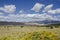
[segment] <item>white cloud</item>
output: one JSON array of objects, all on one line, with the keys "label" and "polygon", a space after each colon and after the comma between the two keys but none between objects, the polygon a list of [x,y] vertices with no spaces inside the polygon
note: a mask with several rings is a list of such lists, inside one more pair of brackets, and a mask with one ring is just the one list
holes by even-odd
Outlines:
[{"label": "white cloud", "polygon": [[42,21],[47,19],[48,20],[52,19],[53,17],[52,16],[45,13],[43,14],[20,14],[20,17],[26,18],[30,18],[34,20],[38,20]]},{"label": "white cloud", "polygon": [[3,15],[2,11],[1,13],[0,11],[0,15]]},{"label": "white cloud", "polygon": [[52,7],[54,7],[53,4],[49,4],[51,5],[47,5],[42,12],[44,13],[51,14],[56,14],[60,13],[60,8],[54,9],[52,11]]},{"label": "white cloud", "polygon": [[49,14],[55,14],[56,12],[56,10],[50,10],[46,12]]},{"label": "white cloud", "polygon": [[4,16],[0,16],[0,20],[2,18],[4,18]]},{"label": "white cloud", "polygon": [[52,9],[53,5],[54,4],[49,4],[51,5],[47,5],[44,9],[43,12],[46,12]]},{"label": "white cloud", "polygon": [[59,8],[55,10],[56,13],[60,13],[60,8]]},{"label": "white cloud", "polygon": [[[0,12],[0,18],[0,22],[1,20],[4,21],[15,21],[22,22],[33,21],[37,21],[50,20],[60,20],[60,15],[58,16],[53,16],[49,14],[55,14],[60,13],[60,8],[58,8],[54,10],[52,10],[53,4],[49,4],[51,5],[47,5],[44,9],[42,13],[42,14],[37,13],[31,14],[27,13],[27,11],[23,10],[21,10],[16,14],[10,14],[7,16],[5,16],[1,15],[2,14],[4,13]],[[4,7],[0,7],[0,11],[1,10],[8,13],[13,13],[15,11],[16,7],[12,5],[5,5]],[[35,6],[30,10],[34,10],[35,12],[39,12],[40,10],[44,5],[42,4],[36,3]],[[19,13],[20,13],[20,14],[19,15]],[[26,13],[25,13],[25,12],[26,12]]]},{"label": "white cloud", "polygon": [[44,5],[39,3],[36,3],[31,10],[36,11],[34,12],[39,12],[42,7],[44,7]]},{"label": "white cloud", "polygon": [[24,22],[33,21],[37,21],[50,20],[60,20],[59,18],[60,18],[59,16],[53,16],[46,14],[48,13],[45,13],[41,14],[22,14],[18,15],[20,14],[14,15],[16,14],[11,14],[7,16],[0,16],[0,22],[1,20],[4,21],[2,20],[7,21],[13,21]]},{"label": "white cloud", "polygon": [[23,9],[18,12],[20,13],[24,13],[24,10]]},{"label": "white cloud", "polygon": [[4,7],[0,7],[0,10],[5,11],[3,12],[11,13],[15,12],[16,8],[15,5],[4,5]]},{"label": "white cloud", "polygon": [[49,14],[59,14],[60,12],[60,8],[59,8],[55,10],[50,10],[46,12]]},{"label": "white cloud", "polygon": [[46,13],[42,13],[44,14],[20,14],[20,17],[24,18],[28,21],[30,21],[25,18],[29,18],[31,22],[32,21],[38,21],[49,20],[60,20],[60,17],[58,16],[54,17],[56,16],[49,15]]}]

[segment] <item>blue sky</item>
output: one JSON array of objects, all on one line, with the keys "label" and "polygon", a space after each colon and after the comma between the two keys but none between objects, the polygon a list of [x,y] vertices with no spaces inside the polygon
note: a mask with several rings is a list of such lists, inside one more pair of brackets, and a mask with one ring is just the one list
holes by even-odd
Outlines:
[{"label": "blue sky", "polygon": [[36,21],[49,20],[56,20],[60,21],[60,0],[0,0],[0,21],[12,21],[25,22],[32,21]]}]

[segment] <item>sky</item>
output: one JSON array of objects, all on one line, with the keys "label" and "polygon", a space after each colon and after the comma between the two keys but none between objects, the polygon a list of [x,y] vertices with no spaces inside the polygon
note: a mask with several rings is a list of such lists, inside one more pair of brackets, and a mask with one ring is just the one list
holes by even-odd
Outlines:
[{"label": "sky", "polygon": [[49,20],[60,21],[60,0],[0,0],[0,21],[8,21],[21,22],[25,22],[34,21],[38,21]]}]

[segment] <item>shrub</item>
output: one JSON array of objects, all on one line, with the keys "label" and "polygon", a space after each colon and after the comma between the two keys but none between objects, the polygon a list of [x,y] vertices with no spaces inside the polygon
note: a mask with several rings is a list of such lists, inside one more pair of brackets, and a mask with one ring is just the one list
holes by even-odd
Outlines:
[{"label": "shrub", "polygon": [[23,38],[21,39],[24,40],[56,40],[56,35],[51,33],[52,32],[48,32],[42,31],[44,32],[37,32],[29,33]]}]

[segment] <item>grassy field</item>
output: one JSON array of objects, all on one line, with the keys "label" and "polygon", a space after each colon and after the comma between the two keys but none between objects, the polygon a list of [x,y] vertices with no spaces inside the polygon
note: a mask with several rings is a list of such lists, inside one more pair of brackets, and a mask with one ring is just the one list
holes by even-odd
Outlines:
[{"label": "grassy field", "polygon": [[60,40],[60,28],[55,28],[55,27],[52,29],[51,29],[48,27],[40,27],[32,26],[34,27],[28,26],[23,26],[25,27],[17,26],[0,26],[0,40]]}]

